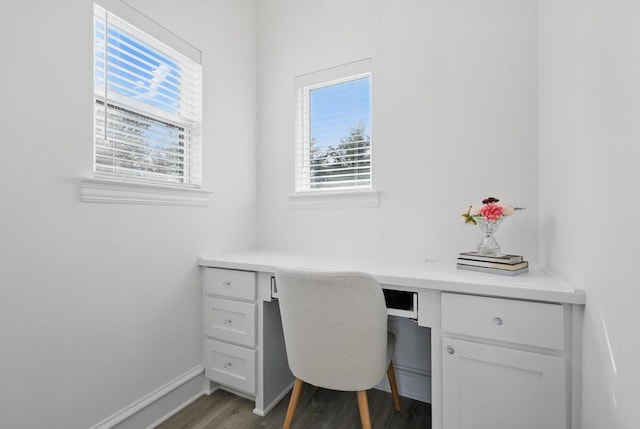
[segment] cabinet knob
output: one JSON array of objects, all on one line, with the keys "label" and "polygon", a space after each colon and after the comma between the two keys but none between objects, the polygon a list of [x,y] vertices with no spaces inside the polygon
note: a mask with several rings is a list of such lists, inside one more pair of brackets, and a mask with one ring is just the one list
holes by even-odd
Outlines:
[{"label": "cabinet knob", "polygon": [[503,324],[503,320],[499,317],[495,317],[494,316],[493,321],[496,325],[501,326]]},{"label": "cabinet knob", "polygon": [[447,352],[451,355],[453,355],[455,352],[455,348],[452,346],[447,346]]},{"label": "cabinet knob", "polygon": [[229,287],[231,286],[231,282],[227,281],[224,281],[223,284],[223,286],[228,288]]},{"label": "cabinet knob", "polygon": [[232,320],[230,319],[225,319],[224,322],[225,325],[230,325],[232,324]]},{"label": "cabinet knob", "polygon": [[224,369],[228,369],[232,367],[232,363],[228,362],[224,364]]}]

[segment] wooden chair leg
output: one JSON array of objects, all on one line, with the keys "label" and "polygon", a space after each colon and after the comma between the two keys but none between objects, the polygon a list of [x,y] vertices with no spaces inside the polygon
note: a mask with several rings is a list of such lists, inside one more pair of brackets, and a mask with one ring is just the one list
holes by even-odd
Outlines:
[{"label": "wooden chair leg", "polygon": [[294,384],[293,389],[284,423],[283,429],[289,429],[291,428],[294,416],[301,394],[304,383],[301,379],[296,378]]},{"label": "wooden chair leg", "polygon": [[361,419],[362,429],[371,429],[371,422],[368,404],[367,395],[366,391],[357,391],[357,395],[359,410]]},{"label": "wooden chair leg", "polygon": [[399,413],[401,409],[399,395],[397,385],[394,371],[392,362],[390,362],[387,372],[389,384],[391,389],[392,396],[395,410]]}]

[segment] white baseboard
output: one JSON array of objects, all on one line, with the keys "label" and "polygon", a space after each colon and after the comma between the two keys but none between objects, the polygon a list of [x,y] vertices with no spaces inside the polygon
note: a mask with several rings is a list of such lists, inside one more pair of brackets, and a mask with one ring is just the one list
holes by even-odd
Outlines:
[{"label": "white baseboard", "polygon": [[291,383],[289,387],[282,391],[278,397],[273,401],[262,409],[255,408],[252,412],[260,416],[264,416],[279,403],[282,399],[283,398],[292,390],[294,383]]},{"label": "white baseboard", "polygon": [[[406,397],[412,399],[423,402],[431,403],[431,372],[423,370],[400,365],[394,363],[393,365],[400,396]],[[386,377],[374,388],[385,391],[390,392],[390,388]]]},{"label": "white baseboard", "polygon": [[[204,371],[203,365],[198,365],[133,403],[91,427],[90,429],[110,429],[115,427],[130,419],[137,417],[146,409],[177,390],[187,383],[202,375]],[[394,364],[394,368],[399,391],[401,396],[427,403],[431,403],[431,372]],[[155,414],[162,416],[147,420],[147,424],[137,427],[144,427],[150,429],[158,425],[204,394],[209,394],[218,387],[212,385],[206,380],[201,389],[195,395],[191,394],[187,399],[180,402],[178,406],[173,405],[170,410]],[[254,409],[254,413],[264,416],[287,394],[290,389],[285,389],[281,396],[268,405],[262,410]],[[375,387],[380,390],[391,391],[386,378]],[[149,426],[148,421],[155,421]]]},{"label": "white baseboard", "polygon": [[[161,399],[172,392],[178,389],[184,384],[201,375],[204,371],[204,365],[199,365],[179,376],[157,389],[107,418],[91,427],[90,429],[110,429],[130,418],[134,416],[138,413]],[[204,388],[201,393],[197,395],[185,403],[179,408],[175,409],[170,413],[166,413],[165,419],[169,417],[180,409],[199,397],[204,392]]]},{"label": "white baseboard", "polygon": [[162,417],[157,420],[152,424],[147,427],[147,429],[153,429],[160,425],[160,424],[164,422],[186,407],[199,398],[204,394],[204,391],[193,396],[184,402],[167,413]]}]

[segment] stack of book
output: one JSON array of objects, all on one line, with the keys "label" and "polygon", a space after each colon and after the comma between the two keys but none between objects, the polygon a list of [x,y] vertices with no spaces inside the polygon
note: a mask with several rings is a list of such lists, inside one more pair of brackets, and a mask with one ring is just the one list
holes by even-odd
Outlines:
[{"label": "stack of book", "polygon": [[504,275],[516,275],[528,272],[528,261],[523,260],[523,256],[517,255],[502,254],[495,256],[486,256],[482,255],[478,252],[463,252],[459,254],[457,261],[457,268],[460,269]]}]

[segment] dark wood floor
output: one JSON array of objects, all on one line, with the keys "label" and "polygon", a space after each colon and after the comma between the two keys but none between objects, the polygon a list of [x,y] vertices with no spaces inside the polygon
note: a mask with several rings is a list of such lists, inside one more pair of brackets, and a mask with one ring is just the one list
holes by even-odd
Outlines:
[{"label": "dark wood floor", "polygon": [[[253,402],[236,396],[222,390],[218,390],[210,395],[201,397],[156,428],[159,429],[278,429],[282,428],[290,396],[290,392],[266,417],[261,417],[253,413]],[[356,429],[360,427],[360,421],[356,396],[355,392],[340,392],[316,388],[305,384],[294,420],[293,429]],[[394,409],[390,393],[373,389],[368,391],[368,397],[373,429],[423,429],[431,427],[431,405],[401,397],[401,412],[397,413]]]}]

